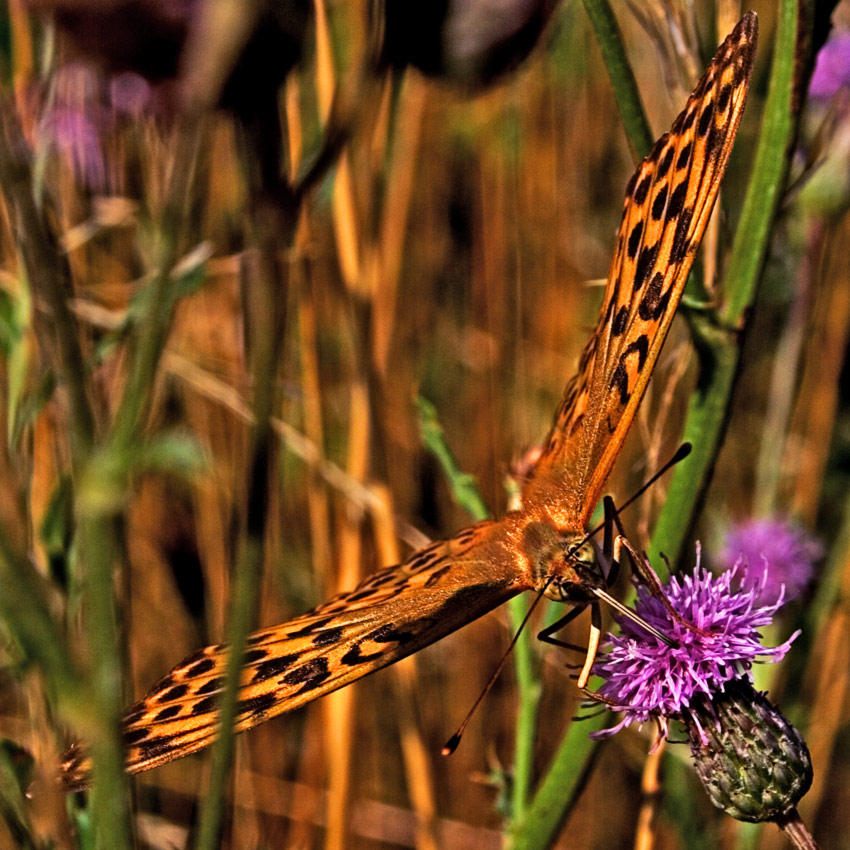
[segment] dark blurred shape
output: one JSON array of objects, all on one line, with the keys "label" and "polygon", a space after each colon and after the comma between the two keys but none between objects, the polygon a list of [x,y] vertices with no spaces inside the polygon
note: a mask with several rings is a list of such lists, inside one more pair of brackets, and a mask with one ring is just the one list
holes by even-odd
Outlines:
[{"label": "dark blurred shape", "polygon": [[514,69],[527,57],[537,42],[556,5],[556,0],[421,0],[385,0],[383,60],[398,69],[410,64],[428,75],[473,88],[485,86]]},{"label": "dark blurred shape", "polygon": [[226,64],[218,104],[241,115],[253,114],[259,104],[273,96],[291,68],[299,61],[312,7],[308,0],[270,0],[259,4],[255,20],[246,39],[242,33],[232,32],[232,38],[245,44],[230,45],[205,38],[207,29],[214,33],[222,32],[210,27],[207,12],[215,6],[203,0],[25,0],[32,11],[52,16],[72,51],[81,58],[101,65],[107,73],[133,72],[154,83],[178,82],[187,72],[187,46],[200,32],[207,66]]},{"label": "dark blurred shape", "polygon": [[192,16],[200,8],[201,0],[25,0],[34,12],[51,15],[62,33],[68,37],[75,52],[84,58],[99,62],[109,71],[134,71],[150,80],[158,82],[175,77],[178,72],[181,52],[187,36]]}]

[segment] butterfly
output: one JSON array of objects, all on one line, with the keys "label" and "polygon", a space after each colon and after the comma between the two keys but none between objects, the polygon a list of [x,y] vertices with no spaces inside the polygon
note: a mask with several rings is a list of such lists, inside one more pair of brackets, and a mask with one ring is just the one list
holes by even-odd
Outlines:
[{"label": "butterfly", "polygon": [[[250,635],[244,653],[234,730],[241,732],[329,693],[424,648],[492,610],[523,591],[537,591],[580,610],[595,601],[606,580],[595,547],[586,534],[590,518],[632,422],[678,304],[716,198],[747,98],[757,36],[757,17],[748,12],[722,44],[669,132],[658,140],[629,182],[598,323],[581,354],[578,373],[569,381],[541,454],[522,490],[522,507],[496,521],[482,521],[412,554],[404,563],[376,571],[349,592],[340,593],[304,615]],[[123,718],[127,770],[135,774],[211,745],[218,732],[218,702],[224,686],[228,647],[221,643],[195,651],[158,682]],[[63,781],[70,790],[87,786],[91,766],[84,749],[74,746],[63,757]]]}]

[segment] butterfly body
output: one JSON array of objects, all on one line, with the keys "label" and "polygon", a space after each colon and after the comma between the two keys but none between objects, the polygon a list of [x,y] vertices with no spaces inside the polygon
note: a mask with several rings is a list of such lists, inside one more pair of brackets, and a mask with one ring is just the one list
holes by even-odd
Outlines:
[{"label": "butterfly body", "polygon": [[[235,726],[238,732],[297,707],[416,652],[527,590],[543,590],[549,598],[584,606],[605,583],[594,544],[586,540],[587,525],[632,422],[679,301],[716,196],[746,100],[757,35],[757,17],[749,12],[725,41],[668,134],[660,138],[628,184],[619,232],[597,326],[584,348],[576,376],[569,381],[541,455],[522,491],[522,507],[499,520],[478,523],[411,555],[404,563],[377,571],[352,590],[341,593],[302,616],[250,635],[244,654]],[[218,643],[188,656],[129,710],[124,720],[127,770],[136,773],[210,745],[218,732],[218,708],[228,656],[228,646]],[[83,750],[74,746],[63,759],[63,782],[71,790],[88,784],[90,763]]]}]

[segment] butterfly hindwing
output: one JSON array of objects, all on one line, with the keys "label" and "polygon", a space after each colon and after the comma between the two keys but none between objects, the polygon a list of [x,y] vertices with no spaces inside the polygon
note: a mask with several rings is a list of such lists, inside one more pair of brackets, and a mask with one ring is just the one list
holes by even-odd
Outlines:
[{"label": "butterfly hindwing", "polygon": [[[310,612],[288,622],[252,634],[247,641],[237,703],[236,731],[245,731],[270,718],[299,707],[421,649],[489,611],[529,586],[507,553],[502,524],[486,522],[467,528],[454,537],[417,551],[403,564],[377,571],[351,591],[337,595]],[[218,732],[218,701],[223,690],[228,654],[226,645],[218,644],[197,651],[180,663],[127,712],[123,721],[127,771],[137,772],[202,749],[211,743]],[[84,752],[74,748],[63,760],[64,782],[70,788],[82,787],[88,782],[89,762]]]},{"label": "butterfly hindwing", "polygon": [[569,382],[543,451],[523,498],[526,503],[550,498],[554,481],[562,495],[564,524],[578,528],[586,527],[635,414],[685,286],[696,253],[713,208],[746,101],[757,37],[757,17],[749,12],[725,40],[668,134],[661,137],[630,179],[597,327],[582,353],[578,374]]}]

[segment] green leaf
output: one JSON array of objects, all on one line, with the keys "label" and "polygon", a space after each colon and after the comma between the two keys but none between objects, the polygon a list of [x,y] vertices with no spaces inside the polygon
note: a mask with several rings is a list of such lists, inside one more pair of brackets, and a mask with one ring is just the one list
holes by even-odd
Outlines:
[{"label": "green leaf", "polygon": [[113,446],[107,447],[95,453],[83,473],[78,487],[77,502],[79,512],[86,516],[103,516],[119,512],[127,503],[133,478],[141,474],[155,472],[168,474],[187,479],[192,478],[207,467],[206,455],[200,443],[188,434],[167,433],[156,436],[139,446],[124,449]]},{"label": "green leaf", "polygon": [[137,473],[148,472],[160,472],[190,479],[207,468],[207,457],[201,444],[191,434],[172,432],[156,436],[146,443],[136,457],[133,471]]}]

